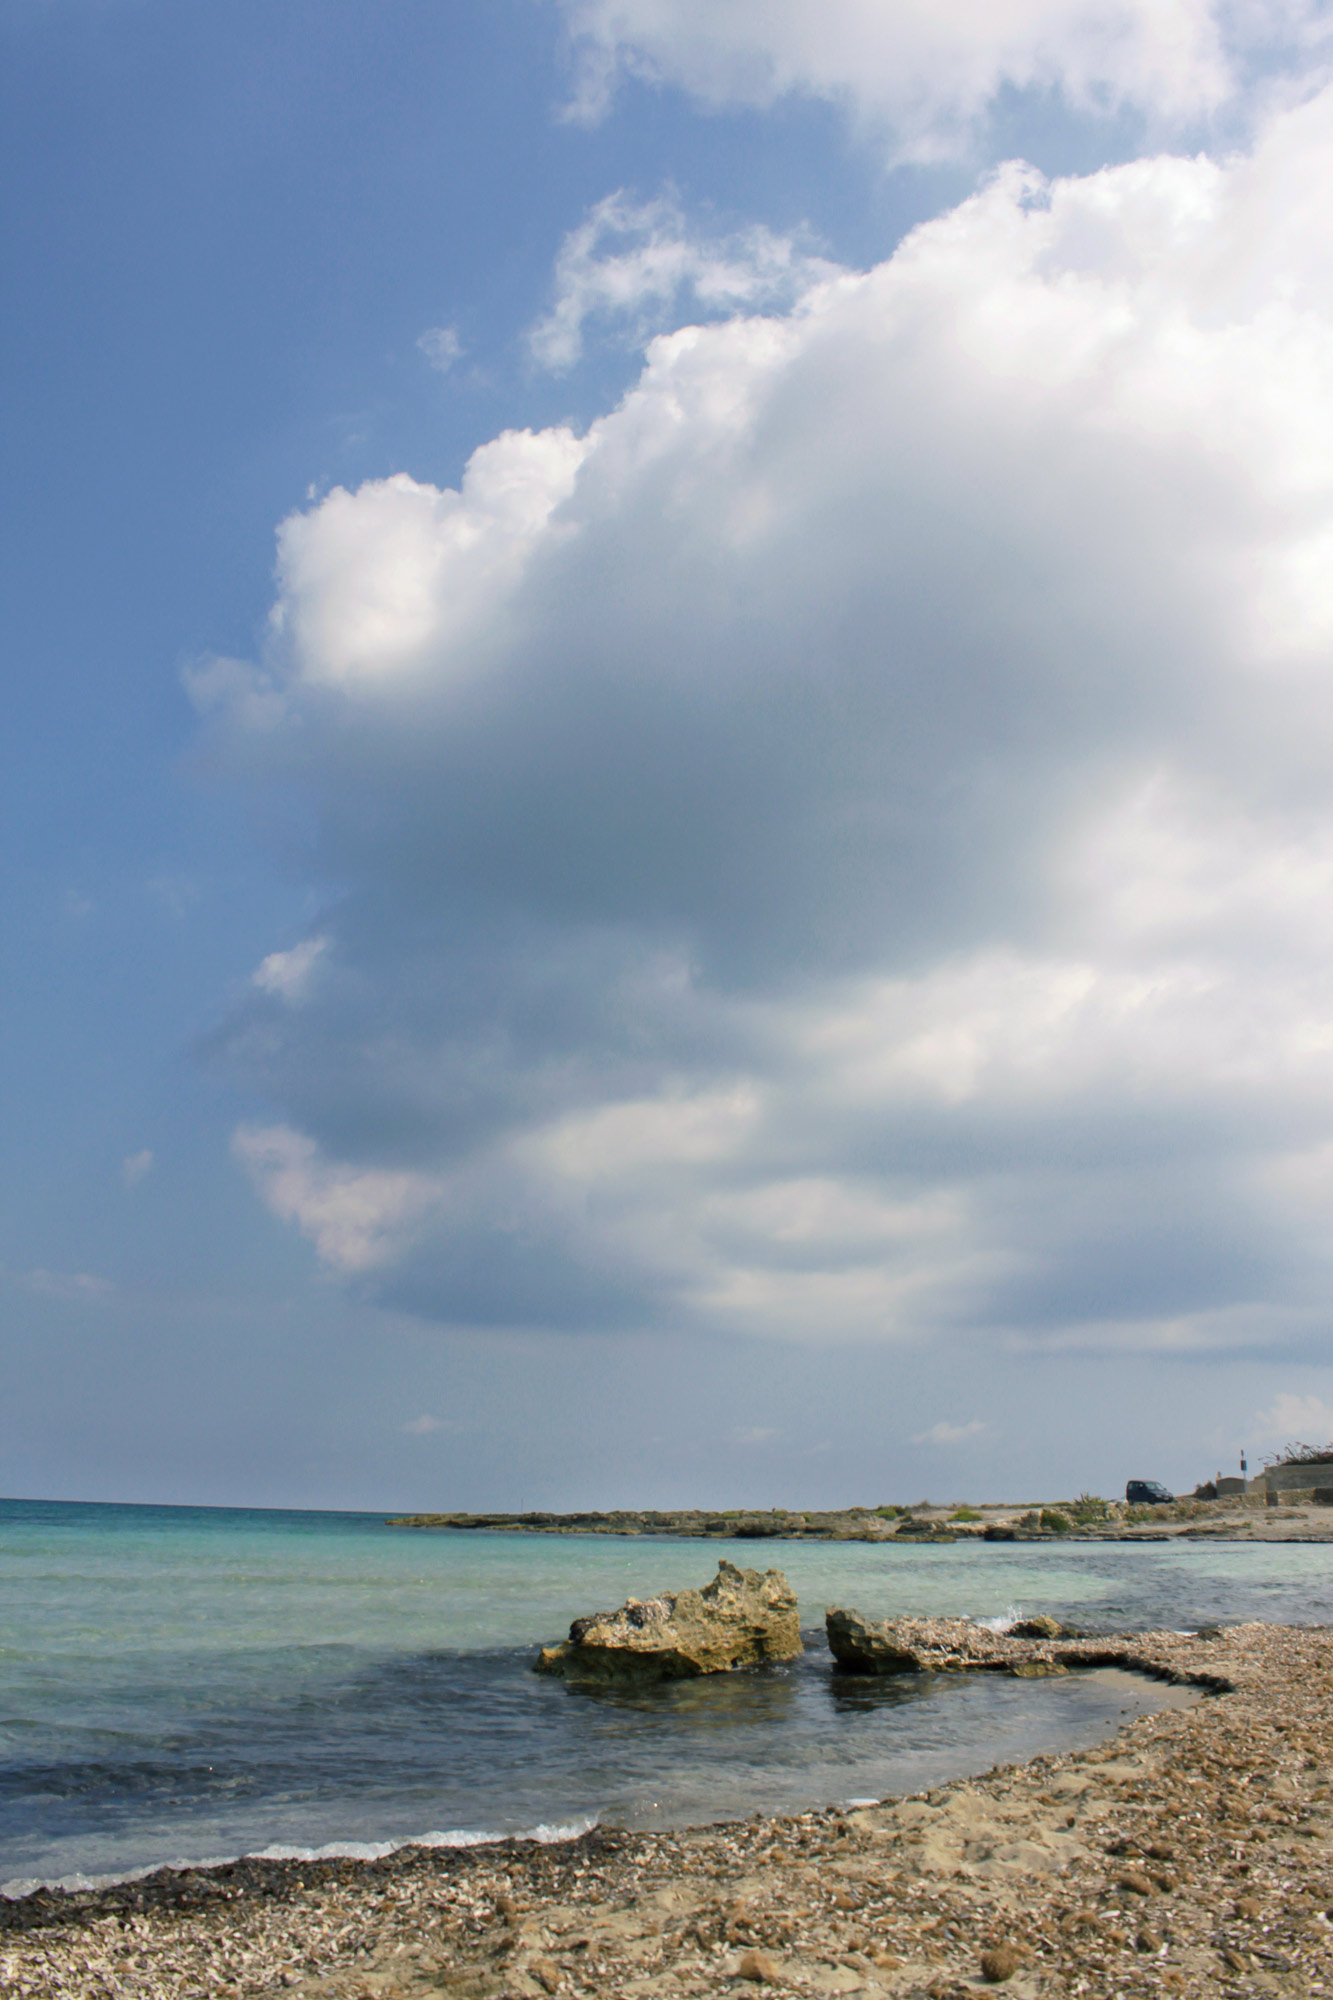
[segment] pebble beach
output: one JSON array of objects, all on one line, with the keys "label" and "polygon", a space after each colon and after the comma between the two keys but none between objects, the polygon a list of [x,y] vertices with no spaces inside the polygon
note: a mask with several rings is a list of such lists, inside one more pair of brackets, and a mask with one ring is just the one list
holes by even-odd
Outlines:
[{"label": "pebble beach", "polygon": [[0,1993],[67,2000],[159,2000],[296,1995],[308,2000],[409,2000],[409,1996],[692,1995],[727,1991],[924,1996],[934,2000],[991,1989],[1033,2000],[1040,1995],[1321,1995],[1333,1986],[1333,1633],[1248,1623],[1197,1637],[1161,1632],[1059,1647],[1066,1665],[1118,1666],[1158,1675],[1198,1697],[1135,1722],[1095,1749],[1042,1758],[907,1798],[670,1833],[592,1832],[569,1842],[504,1841],[463,1849],[402,1848],[379,1862],[243,1862],[211,1871],[171,1871],[97,1892],[43,1891],[0,1908]]}]

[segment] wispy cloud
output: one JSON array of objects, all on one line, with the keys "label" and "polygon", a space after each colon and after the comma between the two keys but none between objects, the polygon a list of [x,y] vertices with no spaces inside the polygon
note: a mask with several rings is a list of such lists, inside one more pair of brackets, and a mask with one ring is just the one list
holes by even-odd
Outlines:
[{"label": "wispy cloud", "polygon": [[176,919],[184,918],[199,901],[199,885],[189,877],[179,873],[166,872],[156,876],[147,883],[148,892]]},{"label": "wispy cloud", "polygon": [[304,940],[287,950],[274,952],[266,956],[252,976],[252,984],[262,991],[294,1004],[304,997],[319,961],[327,950],[329,941],[325,935]]},{"label": "wispy cloud", "polygon": [[276,729],[287,716],[287,703],[269,675],[253,662],[212,654],[188,663],[181,669],[181,681],[188,698],[200,714],[225,716],[228,723],[251,737]]},{"label": "wispy cloud", "polygon": [[1333,1405],[1318,1394],[1278,1393],[1272,1405],[1255,1417],[1255,1436],[1260,1445],[1298,1443],[1322,1445],[1333,1441]]},{"label": "wispy cloud", "polygon": [[116,1291],[113,1281],[98,1275],[79,1272],[72,1273],[56,1272],[39,1267],[22,1274],[17,1281],[22,1287],[35,1294],[73,1303],[106,1300]]},{"label": "wispy cloud", "polygon": [[438,1195],[438,1183],[415,1172],[352,1168],[325,1161],[312,1140],[285,1127],[265,1128],[241,1127],[234,1133],[232,1151],[245,1165],[266,1204],[278,1218],[295,1222],[327,1264],[347,1275],[366,1271],[388,1260],[410,1240],[414,1227]]},{"label": "wispy cloud", "polygon": [[528,334],[531,353],[541,367],[560,373],[580,359],[589,322],[618,331],[637,344],[655,332],[686,317],[708,320],[742,311],[790,305],[794,299],[837,268],[794,240],[757,225],[728,234],[712,235],[691,226],[673,192],[639,204],[621,190],[601,200],[566,238],[556,264],[556,303]]},{"label": "wispy cloud", "polygon": [[983,1421],[975,1420],[960,1424],[942,1420],[923,1432],[914,1435],[911,1439],[912,1444],[946,1446],[960,1444],[981,1435],[988,1428]]},{"label": "wispy cloud", "polygon": [[934,0],[931,6],[867,4],[867,0],[821,0],[819,7],[741,0],[562,0],[575,54],[576,88],[568,116],[589,123],[603,116],[621,78],[681,86],[710,108],[732,103],[765,108],[786,95],[821,96],[852,116],[862,132],[875,132],[893,158],[927,160],[968,154],[997,95],[1005,90],[1054,92],[1093,115],[1132,105],[1161,127],[1197,122],[1243,91],[1258,58],[1269,75],[1326,34],[1324,9],[1308,0],[1267,0],[1263,7],[1230,6],[1227,0],[994,0],[980,8],[963,0]]},{"label": "wispy cloud", "polygon": [[426,358],[432,368],[443,374],[448,372],[465,351],[456,327],[442,325],[427,330],[419,336],[416,345]]},{"label": "wispy cloud", "polygon": [[151,1149],[145,1148],[126,1156],[121,1165],[121,1179],[126,1187],[133,1188],[149,1173],[154,1164],[154,1154]]}]

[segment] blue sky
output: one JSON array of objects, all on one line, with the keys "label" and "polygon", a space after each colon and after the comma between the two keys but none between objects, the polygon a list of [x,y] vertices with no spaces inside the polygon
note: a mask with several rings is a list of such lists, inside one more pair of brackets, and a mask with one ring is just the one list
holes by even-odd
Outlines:
[{"label": "blue sky", "polygon": [[1333,1431],[1325,1216],[1333,1165],[1329,596],[1333,247],[1317,195],[1333,149],[1325,11],[1014,0],[985,12],[840,0],[828,10],[668,0],[189,6],[4,0],[5,322],[4,1091],[0,1489],[20,1494],[326,1505],[714,1504],[964,1497],[1197,1477],[1294,1436]]}]

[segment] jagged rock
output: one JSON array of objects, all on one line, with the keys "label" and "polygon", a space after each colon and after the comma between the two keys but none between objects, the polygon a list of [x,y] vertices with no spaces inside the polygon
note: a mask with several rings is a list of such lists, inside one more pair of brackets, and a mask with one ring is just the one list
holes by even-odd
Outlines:
[{"label": "jagged rock", "polygon": [[991,1669],[1029,1677],[1061,1673],[1067,1670],[1052,1656],[1049,1639],[1035,1640],[1000,1634],[967,1619],[904,1619],[873,1622],[854,1610],[831,1608],[826,1612],[827,1641],[839,1665],[850,1671],[867,1674],[913,1673]]},{"label": "jagged rock", "polygon": [[856,1611],[831,1608],[826,1613],[826,1630],[829,1646],[839,1665],[863,1673],[919,1672],[924,1670],[920,1651],[899,1635],[899,1627],[892,1621],[873,1623]]},{"label": "jagged rock", "polygon": [[650,1678],[682,1678],[794,1658],[802,1649],[796,1596],[780,1571],[741,1570],[723,1559],[714,1580],[702,1590],[689,1589],[643,1601],[631,1599],[617,1611],[575,1619],[566,1642],[543,1648],[535,1669],[572,1680],[613,1681]]},{"label": "jagged rock", "polygon": [[1058,1621],[1048,1615],[1039,1615],[1016,1623],[1008,1629],[1011,1637],[1021,1638],[1054,1639],[1062,1635],[1063,1628]]}]

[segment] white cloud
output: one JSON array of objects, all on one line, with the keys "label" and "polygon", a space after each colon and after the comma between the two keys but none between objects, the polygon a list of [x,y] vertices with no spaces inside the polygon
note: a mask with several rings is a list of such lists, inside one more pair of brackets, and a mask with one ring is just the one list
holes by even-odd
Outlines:
[{"label": "white cloud", "polygon": [[374,1268],[400,1251],[436,1195],[435,1185],[426,1177],[412,1173],[349,1168],[324,1162],[313,1141],[286,1128],[240,1128],[233,1137],[233,1150],[249,1172],[268,1208],[282,1220],[293,1221],[314,1244],[320,1257],[339,1273],[352,1275]]},{"label": "white cloud", "polygon": [[529,332],[530,349],[539,366],[556,371],[568,369],[581,357],[587,323],[622,327],[637,345],[668,322],[789,305],[818,281],[833,275],[835,266],[758,224],[717,239],[692,231],[673,194],[638,205],[622,191],[602,199],[566,238],[556,264],[556,304]]},{"label": "white cloud", "polygon": [[1182,1351],[1308,1343],[1328,1292],[1324,1218],[1333,1185],[1333,968],[1324,919],[1333,882],[1333,614],[1318,564],[1333,532],[1333,94],[1274,118],[1250,158],[1157,158],[1054,184],[1015,166],[871,271],[820,277],[789,308],[657,336],[631,393],[585,432],[507,433],[479,450],[456,493],[400,477],[333,494],[282,526],[280,596],[263,681],[286,721],[272,731],[238,677],[232,730],[256,782],[305,788],[324,879],[357,885],[319,925],[330,951],[295,1011],[252,994],[216,1045],[283,1122],[244,1153],[270,1206],[301,1226],[333,1269],[374,1274],[380,1295],[445,1321],[717,1327],[788,1339],[922,1340],[945,1330],[1040,1348]]},{"label": "white cloud", "polygon": [[327,950],[329,941],[325,935],[303,940],[292,948],[267,955],[252,976],[252,982],[256,988],[291,1003],[299,1002],[307,993],[318,962]]},{"label": "white cloud", "polygon": [[1237,93],[1255,60],[1303,56],[1328,33],[1324,0],[1272,0],[1263,7],[1227,4],[1225,0],[973,0],[825,0],[818,8],[790,0],[561,0],[579,69],[575,116],[599,117],[622,75],[679,86],[709,105],[768,106],[789,93],[804,93],[843,105],[862,121],[892,130],[897,156],[928,159],[965,149],[973,127],[1002,88],[1057,90],[1084,110],[1138,109],[1163,124],[1178,125],[1207,117]]},{"label": "white cloud", "polygon": [[1255,1420],[1255,1430],[1259,1443],[1283,1446],[1294,1443],[1324,1445],[1333,1440],[1333,1406],[1317,1394],[1280,1392],[1268,1409],[1259,1413]]},{"label": "white cloud", "polygon": [[448,1428],[444,1422],[428,1413],[424,1413],[403,1424],[401,1428],[404,1434],[412,1436],[428,1436]]},{"label": "white cloud", "polygon": [[154,1165],[154,1155],[151,1149],[145,1148],[124,1157],[121,1168],[121,1178],[125,1185],[131,1188],[135,1186],[147,1175]]},{"label": "white cloud", "polygon": [[566,428],[541,432],[508,432],[473,453],[460,493],[438,490],[399,474],[352,493],[338,486],[310,513],[288,517],[279,534],[279,564],[283,593],[273,616],[274,635],[311,684],[341,685],[403,674],[415,668],[438,669],[440,642],[447,637],[460,678],[467,674],[469,642],[486,649],[532,554],[555,538],[551,518],[572,490],[586,447]]},{"label": "white cloud", "polygon": [[441,326],[426,330],[418,337],[417,346],[434,369],[443,374],[448,372],[465,351],[455,326]]},{"label": "white cloud", "polygon": [[913,1436],[911,1442],[918,1445],[928,1444],[946,1446],[964,1443],[983,1434],[987,1427],[981,1420],[973,1420],[963,1423],[953,1423],[942,1419],[927,1430]]}]

